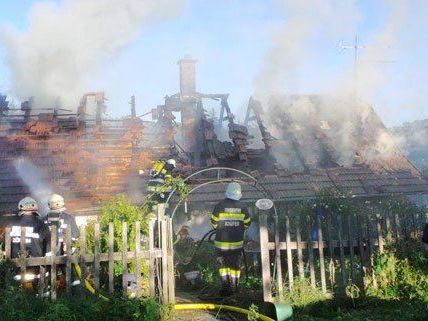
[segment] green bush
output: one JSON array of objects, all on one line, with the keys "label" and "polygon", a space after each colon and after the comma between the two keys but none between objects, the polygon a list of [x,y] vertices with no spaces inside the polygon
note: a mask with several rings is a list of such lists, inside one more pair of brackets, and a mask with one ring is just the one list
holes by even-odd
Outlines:
[{"label": "green bush", "polygon": [[290,293],[288,289],[284,291],[284,297],[286,301],[290,302],[293,306],[300,307],[304,307],[327,300],[332,296],[328,294],[323,294],[319,288],[312,288],[309,280],[305,278],[304,279],[296,278],[293,283],[293,291]]},{"label": "green bush", "polygon": [[374,276],[368,276],[367,279],[369,285],[367,291],[369,295],[388,300],[398,300],[402,299],[409,300],[420,300],[424,301],[428,300],[428,259],[419,244],[415,242],[400,242],[383,253],[376,256],[374,263]]},{"label": "green bush", "polygon": [[[9,287],[0,291],[0,309],[1,313],[0,318],[3,321],[71,321],[137,320],[153,321],[162,320],[169,321],[171,313],[168,309],[162,308],[154,299],[134,300],[123,299],[119,297],[113,298],[108,302],[100,300],[95,297],[75,296],[60,296],[57,301],[43,300],[36,299],[33,294],[25,292],[15,287]],[[162,310],[169,311],[169,316]]]}]

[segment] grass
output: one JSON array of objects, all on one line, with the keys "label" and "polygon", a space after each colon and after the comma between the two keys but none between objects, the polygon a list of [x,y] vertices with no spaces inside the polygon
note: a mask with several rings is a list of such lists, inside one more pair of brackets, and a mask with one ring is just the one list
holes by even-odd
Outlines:
[{"label": "grass", "polygon": [[326,301],[308,306],[304,307],[294,307],[294,321],[340,321],[344,320],[351,321],[376,321],[380,320],[397,321],[425,321],[427,316],[425,312],[425,304],[420,301],[399,301],[393,300],[391,301],[381,300],[374,298],[364,298],[353,302],[336,300]]},{"label": "grass", "polygon": [[[365,278],[366,288],[362,288],[362,275],[358,275],[360,269],[356,269],[358,283],[360,287],[356,286],[344,288],[339,287],[333,292],[323,294],[319,287],[313,289],[307,279],[301,280],[297,278],[294,282],[292,295],[285,289],[284,294],[285,299],[293,305],[294,313],[294,321],[325,321],[329,320],[370,321],[419,321],[428,320],[428,315],[425,310],[428,299],[428,258],[419,241],[410,238],[387,246],[385,253],[374,257],[373,273],[377,281],[375,286],[370,272]],[[192,268],[202,271],[202,283],[191,289],[193,295],[205,301],[215,301],[215,297],[222,301],[218,296],[220,281],[216,272],[216,267],[207,253],[212,253],[208,246]],[[262,301],[261,278],[251,274],[246,282],[244,274],[241,281],[241,292],[229,298],[225,302],[245,308]],[[284,288],[289,289],[285,284]]]}]

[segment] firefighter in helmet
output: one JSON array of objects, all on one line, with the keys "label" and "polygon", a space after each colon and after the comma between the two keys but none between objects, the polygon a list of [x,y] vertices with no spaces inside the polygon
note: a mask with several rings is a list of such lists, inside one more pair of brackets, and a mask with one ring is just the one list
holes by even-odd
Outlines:
[{"label": "firefighter in helmet", "polygon": [[150,171],[150,178],[148,184],[147,190],[149,193],[149,197],[152,202],[154,207],[159,203],[163,203],[172,189],[172,185],[169,185],[172,181],[173,176],[172,175],[173,170],[176,168],[176,161],[173,159],[165,160],[160,160],[156,161],[154,165]]},{"label": "firefighter in helmet", "polygon": [[248,213],[248,209],[240,200],[242,196],[241,186],[236,182],[231,182],[227,187],[225,194],[225,199],[219,202],[215,207],[211,217],[211,221],[212,225],[216,230],[215,246],[217,254],[217,260],[220,266],[219,271],[222,281],[221,295],[227,296],[237,291],[239,282],[241,261],[244,239],[244,233],[251,223],[251,219]]},{"label": "firefighter in helmet", "polygon": [[150,179],[148,185],[148,191],[158,196],[162,200],[165,196],[166,191],[164,186],[172,181],[172,172],[176,167],[176,161],[173,159],[165,160],[160,160],[156,161],[154,165],[150,171]]},{"label": "firefighter in helmet", "polygon": [[[49,232],[39,215],[37,201],[30,197],[26,197],[18,202],[18,213],[13,217],[12,222],[8,225],[11,229],[10,235],[11,237],[11,258],[18,258],[23,253],[20,253],[21,233],[21,228],[25,228],[25,255],[32,257],[44,257],[44,252],[43,243]],[[14,277],[15,280],[22,282],[27,289],[34,289],[34,283],[39,277],[39,272],[37,267],[28,267],[24,276],[24,280],[20,279],[22,278],[21,274],[16,274]]]},{"label": "firefighter in helmet", "polygon": [[[74,216],[66,212],[65,203],[64,198],[60,195],[56,194],[52,194],[48,201],[49,211],[45,219],[45,224],[51,229],[54,224],[57,228],[57,252],[55,255],[63,255],[66,253],[66,247],[65,238],[66,228],[70,225],[71,232],[71,236],[72,244],[79,238],[80,234],[78,227],[75,220]],[[65,273],[63,267],[60,267],[58,274],[59,274],[61,286],[63,285]],[[46,256],[54,255],[52,252],[50,247],[51,243],[49,238],[46,243],[47,253],[46,251]],[[80,284],[80,282],[76,277],[72,284],[73,286]],[[71,251],[74,252],[73,244]]]}]

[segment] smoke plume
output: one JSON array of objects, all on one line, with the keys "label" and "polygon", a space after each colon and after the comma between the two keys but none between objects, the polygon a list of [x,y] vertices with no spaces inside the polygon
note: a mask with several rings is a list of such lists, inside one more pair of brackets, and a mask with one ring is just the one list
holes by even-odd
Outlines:
[{"label": "smoke plume", "polygon": [[355,0],[284,0],[280,2],[285,19],[272,36],[273,47],[265,56],[264,62],[255,80],[255,93],[256,97],[265,101],[271,95],[290,93],[298,91],[300,79],[304,69],[309,60],[316,60],[320,58],[313,55],[318,49],[312,44],[322,42],[335,44],[338,40],[355,33],[357,23],[360,17]]},{"label": "smoke plume", "polygon": [[49,198],[52,194],[52,187],[48,180],[43,171],[24,158],[22,157],[15,160],[14,163],[15,168],[20,177],[29,189],[31,193],[31,197],[37,200],[40,207],[39,209],[41,215],[46,215],[48,212],[48,202]]},{"label": "smoke plume", "polygon": [[154,21],[171,18],[178,14],[184,0],[64,0],[59,4],[53,1],[41,1],[33,6],[28,16],[28,28],[24,31],[19,31],[11,27],[2,28],[0,35],[0,40],[7,52],[7,64],[10,69],[12,94],[16,95],[19,99],[25,99],[31,96],[35,96],[37,105],[51,106],[58,103],[58,97],[61,103],[68,107],[75,107],[82,92],[87,91],[87,79],[102,67],[111,59],[120,54],[121,50],[134,41],[143,27]]},{"label": "smoke plume", "polygon": [[[411,21],[409,3],[401,1],[388,1],[385,19],[380,28],[364,40],[364,47],[361,51],[355,75],[355,65],[351,64],[342,72],[330,71],[325,75],[311,75],[309,71],[311,66],[318,65],[314,70],[318,71],[324,62],[322,58],[312,54],[321,50],[316,47],[330,44],[333,48],[341,39],[353,39],[362,16],[356,0],[338,1],[333,0],[307,1],[281,0],[285,20],[273,36],[272,48],[266,55],[261,69],[254,81],[254,94],[267,107],[271,133],[290,142],[280,150],[276,149],[277,158],[288,168],[296,167],[296,160],[284,155],[297,146],[303,159],[310,165],[330,167],[335,165],[348,166],[359,162],[379,164],[378,159],[399,158],[396,147],[401,138],[389,136],[383,125],[376,116],[371,106],[377,93],[387,86],[389,76],[382,61],[388,58],[391,48],[398,48],[403,38],[402,28]],[[311,78],[319,79],[312,96],[303,95]],[[337,44],[335,50],[340,51]]]}]

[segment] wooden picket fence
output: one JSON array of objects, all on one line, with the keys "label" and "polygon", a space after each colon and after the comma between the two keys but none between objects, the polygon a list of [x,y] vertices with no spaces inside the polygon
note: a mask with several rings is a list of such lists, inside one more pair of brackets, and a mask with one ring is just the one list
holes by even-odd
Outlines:
[{"label": "wooden picket fence", "polygon": [[[365,276],[370,276],[373,287],[377,285],[373,269],[375,254],[384,252],[385,244],[410,236],[417,237],[421,232],[425,218],[420,215],[412,215],[401,217],[384,214],[379,215],[375,218],[362,215],[327,216],[324,221],[319,218],[290,216],[286,215],[281,217],[282,222],[278,222],[278,218],[273,218],[274,222],[268,222],[268,215],[261,213],[259,221],[260,227],[260,256],[264,301],[273,301],[272,289],[274,288],[279,300],[283,300],[284,286],[288,286],[289,292],[293,291],[293,284],[296,277],[309,280],[313,288],[320,286],[323,292],[332,291],[346,291],[346,286],[355,285],[362,291],[367,287]],[[317,226],[318,240],[313,240],[310,230],[312,226]],[[273,223],[276,227],[273,231],[268,229]]]},{"label": "wooden picket fence", "polygon": [[[121,290],[124,296],[128,296],[128,284],[130,276],[135,280],[137,290],[133,294],[137,297],[141,296],[142,283],[143,279],[142,267],[145,262],[149,268],[148,282],[149,292],[151,296],[159,295],[162,303],[175,303],[174,265],[173,258],[172,219],[163,215],[164,209],[161,205],[158,210],[158,219],[149,221],[147,240],[141,240],[141,222],[135,222],[135,250],[129,251],[128,236],[129,229],[127,223],[123,221],[121,226],[122,238],[121,243],[122,251],[114,251],[114,238],[115,232],[113,223],[108,224],[108,252],[101,252],[100,223],[94,223],[94,247],[88,250],[87,233],[87,226],[80,226],[80,238],[78,242],[78,250],[72,253],[72,243],[70,226],[67,227],[64,235],[65,255],[57,256],[57,239],[58,235],[56,226],[52,226],[51,233],[51,248],[52,256],[38,257],[27,257],[25,249],[25,228],[21,228],[20,257],[11,259],[11,243],[10,228],[6,228],[4,258],[14,263],[20,270],[22,281],[28,267],[38,267],[40,271],[40,278],[38,284],[38,293],[42,298],[49,282],[50,286],[49,292],[52,300],[57,299],[57,274],[59,266],[65,267],[65,291],[70,293],[72,281],[72,264],[79,264],[81,272],[80,285],[84,289],[88,268],[92,276],[91,282],[97,294],[101,289],[100,281],[101,263],[106,262],[108,266],[108,282],[105,286],[110,294],[116,290],[114,286],[114,262],[121,262],[122,270],[122,285]],[[130,274],[128,265],[132,259],[135,264],[135,272]],[[50,282],[44,276],[48,270]]]}]

